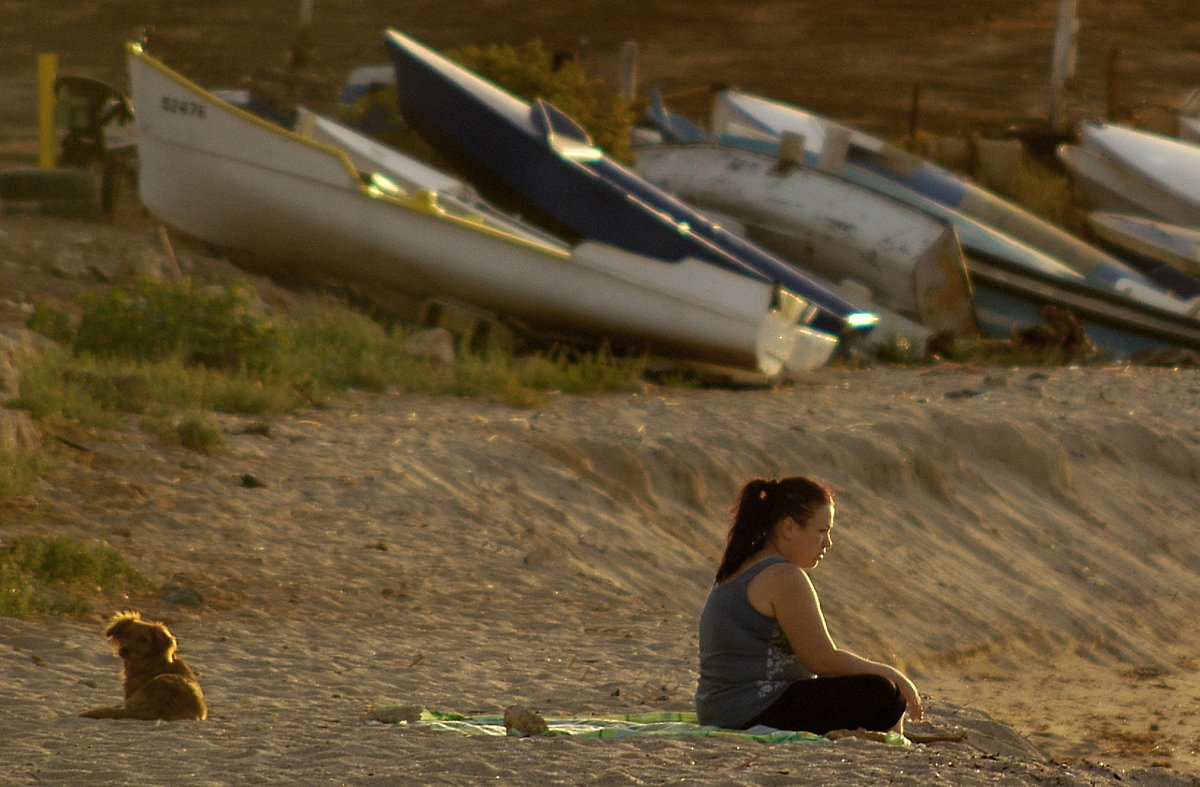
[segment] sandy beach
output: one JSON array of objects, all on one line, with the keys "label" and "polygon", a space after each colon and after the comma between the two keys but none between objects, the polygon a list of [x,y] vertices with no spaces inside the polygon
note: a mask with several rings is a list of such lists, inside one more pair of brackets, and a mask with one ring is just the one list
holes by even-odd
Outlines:
[{"label": "sandy beach", "polygon": [[[1200,771],[1200,660],[1195,649],[1200,481],[1200,379],[1197,370],[1124,366],[1023,368],[942,365],[821,370],[790,386],[767,390],[679,390],[646,385],[619,395],[558,397],[532,411],[474,400],[349,392],[332,407],[263,419],[220,415],[228,447],[211,457],[164,445],[138,428],[43,437],[58,461],[31,496],[2,504],[3,534],[60,534],[115,546],[165,588],[161,594],[112,601],[169,623],[207,691],[210,720],[159,724],[78,719],[79,710],[119,700],[119,663],[100,635],[105,608],[88,621],[0,619],[0,757],[13,784],[445,783],[580,784],[1197,784]],[[741,482],[753,475],[821,475],[840,493],[835,548],[813,575],[838,642],[905,668],[928,698],[929,719],[908,731],[965,733],[965,741],[899,747],[864,741],[773,746],[717,739],[482,739],[368,722],[368,707],[396,703],[462,713],[499,713],[513,704],[564,717],[690,710],[695,677],[696,620],[719,553],[728,506]],[[41,281],[94,288],[120,276],[115,261],[159,254],[150,230],[5,216],[3,282],[9,307],[37,297]],[[200,279],[229,273],[218,258],[190,257],[188,267]],[[270,303],[303,300],[257,280]]]},{"label": "sandy beach", "polygon": [[[1136,366],[1026,367],[946,365],[822,369],[781,388],[684,390],[649,385],[605,396],[554,396],[534,410],[475,400],[349,391],[329,407],[264,418],[218,414],[227,447],[211,457],[162,443],[132,418],[118,431],[49,430],[39,439],[56,460],[31,496],[0,502],[0,541],[22,534],[63,535],[118,548],[163,591],[107,601],[88,619],[0,620],[0,783],[18,785],[436,784],[591,785],[1200,785],[1200,535],[1200,369]],[[864,6],[779,2],[645,4],[620,15],[602,0],[571,0],[531,13],[523,2],[318,0],[311,76],[327,98],[351,66],[381,59],[379,30],[393,24],[439,47],[540,37],[553,49],[575,50],[590,72],[610,79],[622,41],[640,41],[643,85],[679,90],[720,81],[802,104],[893,138],[906,132],[913,84],[922,83],[922,128],[958,135],[1043,115],[1056,1],[1016,0],[1002,6],[887,0]],[[696,622],[721,549],[729,504],[745,479],[799,473],[826,478],[840,495],[834,548],[813,574],[836,642],[905,669],[927,698],[927,720],[908,732],[948,739],[904,747],[863,740],[769,745],[728,738],[471,738],[371,720],[370,708],[395,704],[468,714],[497,714],[516,704],[555,718],[691,710],[696,677]],[[144,24],[176,48],[169,63],[209,87],[283,64],[292,40],[296,0],[216,0],[205,4],[7,0],[0,24],[0,166],[29,166],[36,150],[34,57],[56,50],[64,71],[126,85],[120,45]],[[57,304],[164,269],[166,252],[156,226],[135,208],[109,225],[0,214],[0,334],[17,340],[36,300]],[[1105,56],[1119,46],[1125,116],[1165,128],[1200,66],[1192,1],[1103,0],[1083,5],[1076,112],[1094,118],[1106,107]],[[120,701],[120,663],[100,634],[107,615],[127,607],[169,624],[205,689],[211,716],[204,722],[149,723],[78,718],[80,710]],[[185,271],[202,282],[248,277],[270,310],[303,311],[309,299],[176,240]]]}]

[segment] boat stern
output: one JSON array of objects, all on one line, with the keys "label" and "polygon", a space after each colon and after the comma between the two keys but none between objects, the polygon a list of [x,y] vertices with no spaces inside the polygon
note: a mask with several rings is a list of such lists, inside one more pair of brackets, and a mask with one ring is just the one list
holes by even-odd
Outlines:
[{"label": "boat stern", "polygon": [[760,371],[771,377],[810,371],[825,365],[833,355],[839,343],[839,337],[807,326],[816,310],[803,299],[788,291],[776,288],[772,300],[772,307],[760,325],[756,345],[757,360]]}]

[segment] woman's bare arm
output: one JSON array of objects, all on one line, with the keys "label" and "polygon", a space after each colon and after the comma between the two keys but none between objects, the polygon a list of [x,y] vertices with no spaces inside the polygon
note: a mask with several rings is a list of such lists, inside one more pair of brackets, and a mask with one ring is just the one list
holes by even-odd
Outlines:
[{"label": "woman's bare arm", "polygon": [[816,592],[806,572],[793,565],[781,563],[769,567],[752,580],[747,590],[750,602],[758,610],[775,618],[796,655],[803,664],[819,676],[833,676],[857,674],[877,674],[892,680],[904,695],[909,719],[920,720],[923,710],[919,693],[910,679],[894,667],[867,659],[836,645],[829,633]]}]

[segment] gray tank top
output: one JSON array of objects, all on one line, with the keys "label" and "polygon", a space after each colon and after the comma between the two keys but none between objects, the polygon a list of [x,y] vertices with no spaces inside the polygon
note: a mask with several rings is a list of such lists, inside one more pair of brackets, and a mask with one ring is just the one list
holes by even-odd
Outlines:
[{"label": "gray tank top", "polygon": [[743,728],[758,715],[772,705],[792,682],[816,677],[795,656],[776,620],[757,611],[748,601],[746,585],[766,567],[787,560],[776,555],[760,561],[737,577],[712,588],[699,619],[699,655],[700,671],[696,701],[699,723],[735,729]]}]

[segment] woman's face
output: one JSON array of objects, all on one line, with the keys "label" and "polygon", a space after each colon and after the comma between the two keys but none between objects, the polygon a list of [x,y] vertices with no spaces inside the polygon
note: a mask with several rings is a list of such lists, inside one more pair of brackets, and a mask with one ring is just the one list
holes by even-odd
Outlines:
[{"label": "woman's face", "polygon": [[802,569],[813,569],[832,546],[831,533],[835,515],[834,507],[829,504],[823,504],[803,523],[790,518],[781,523],[784,529],[783,556]]}]

